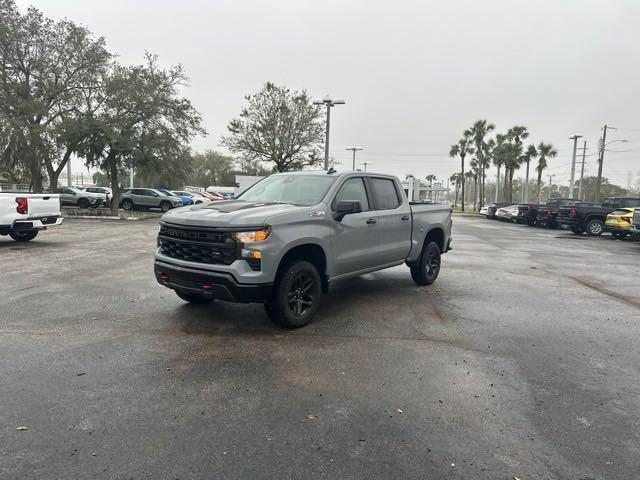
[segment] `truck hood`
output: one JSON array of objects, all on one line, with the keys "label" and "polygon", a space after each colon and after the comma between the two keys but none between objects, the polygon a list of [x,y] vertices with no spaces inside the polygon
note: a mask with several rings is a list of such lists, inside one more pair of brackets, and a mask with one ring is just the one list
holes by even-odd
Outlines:
[{"label": "truck hood", "polygon": [[161,221],[181,225],[229,228],[233,227],[264,226],[269,217],[277,214],[298,211],[306,208],[289,204],[260,202],[250,202],[239,199],[239,200],[218,201],[180,208],[169,211],[162,216]]}]

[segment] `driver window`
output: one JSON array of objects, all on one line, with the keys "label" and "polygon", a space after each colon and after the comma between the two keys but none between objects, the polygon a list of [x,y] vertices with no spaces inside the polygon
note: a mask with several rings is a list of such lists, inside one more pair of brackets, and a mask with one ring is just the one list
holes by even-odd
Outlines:
[{"label": "driver window", "polygon": [[342,201],[360,201],[362,211],[366,211],[369,210],[369,204],[364,183],[362,178],[350,178],[342,185],[335,198],[335,203]]}]

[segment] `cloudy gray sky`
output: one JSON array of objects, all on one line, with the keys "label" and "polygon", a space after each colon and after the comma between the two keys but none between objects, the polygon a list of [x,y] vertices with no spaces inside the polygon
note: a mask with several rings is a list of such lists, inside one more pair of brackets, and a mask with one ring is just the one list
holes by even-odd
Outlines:
[{"label": "cloudy gray sky", "polygon": [[[203,115],[209,136],[194,142],[194,149],[216,148],[229,120],[238,114],[245,94],[256,91],[268,80],[296,89],[304,88],[317,98],[329,93],[348,102],[332,110],[331,155],[350,168],[350,153],[343,149],[354,144],[365,147],[358,159],[374,162],[373,170],[397,174],[450,176],[459,165],[447,155],[450,146],[475,119],[487,118],[502,132],[514,124],[524,124],[531,130],[531,142],[552,142],[560,152],[548,171],[559,181],[568,182],[571,154],[570,133],[584,134],[593,154],[604,122],[619,128],[609,138],[627,138],[632,142],[612,144],[611,149],[624,151],[606,153],[604,174],[613,182],[626,186],[629,172],[633,172],[632,183],[640,183],[640,118],[638,108],[640,81],[640,28],[640,2],[608,0],[465,1],[239,0],[18,0],[20,7],[34,5],[53,18],[69,17],[103,36],[123,63],[141,63],[145,49],[159,55],[162,64],[183,63],[192,81],[187,93]],[[596,155],[587,158],[587,174],[596,174]]]}]

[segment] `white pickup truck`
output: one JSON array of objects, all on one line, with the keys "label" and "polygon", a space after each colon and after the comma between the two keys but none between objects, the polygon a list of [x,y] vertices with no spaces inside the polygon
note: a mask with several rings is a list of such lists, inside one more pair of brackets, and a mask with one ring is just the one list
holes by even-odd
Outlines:
[{"label": "white pickup truck", "polygon": [[8,235],[16,241],[21,242],[29,241],[36,237],[39,231],[62,223],[59,195],[55,194],[0,193],[0,235]]}]

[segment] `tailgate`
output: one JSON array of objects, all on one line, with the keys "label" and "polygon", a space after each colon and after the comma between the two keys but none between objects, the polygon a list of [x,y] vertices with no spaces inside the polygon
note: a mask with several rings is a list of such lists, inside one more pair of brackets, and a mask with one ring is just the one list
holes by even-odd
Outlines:
[{"label": "tailgate", "polygon": [[59,195],[36,195],[30,194],[26,196],[28,200],[28,216],[31,217],[56,216],[60,216],[60,202]]}]

